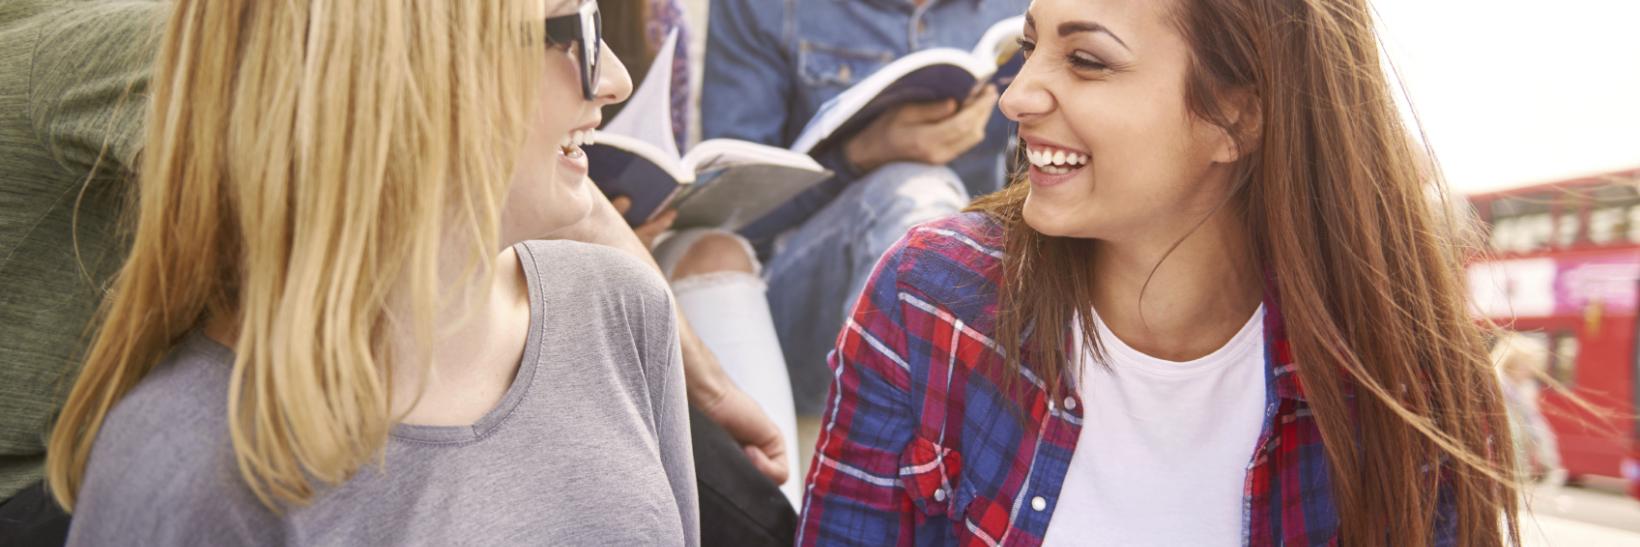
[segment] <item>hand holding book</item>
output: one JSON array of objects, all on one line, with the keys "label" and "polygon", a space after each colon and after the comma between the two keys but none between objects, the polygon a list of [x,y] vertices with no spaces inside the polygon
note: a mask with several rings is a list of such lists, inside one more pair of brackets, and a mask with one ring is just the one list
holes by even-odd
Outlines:
[{"label": "hand holding book", "polygon": [[899,105],[874,120],[844,142],[844,155],[858,172],[867,172],[887,163],[898,161],[910,161],[936,165],[944,165],[976,146],[984,139],[986,126],[999,94],[995,87],[987,83],[982,85],[961,104],[955,99]]},{"label": "hand holding book", "polygon": [[[653,248],[656,240],[661,234],[670,229],[679,215],[676,209],[666,209],[656,214],[648,220],[632,229],[645,248]],[[632,199],[625,196],[618,196],[613,198],[611,202],[616,211],[624,217],[628,215],[632,208]]]},{"label": "hand holding book", "polygon": [[812,153],[843,143],[869,125],[905,104],[958,100],[969,106],[981,86],[1005,89],[1024,62],[1016,41],[1023,31],[1023,15],[994,23],[973,49],[932,48],[914,52],[885,65],[823,105],[804,127],[791,147],[794,151]]}]

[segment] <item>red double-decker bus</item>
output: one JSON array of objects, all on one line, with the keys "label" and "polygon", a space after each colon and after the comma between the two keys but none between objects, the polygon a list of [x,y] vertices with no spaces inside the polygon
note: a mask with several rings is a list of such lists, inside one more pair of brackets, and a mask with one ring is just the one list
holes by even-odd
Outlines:
[{"label": "red double-decker bus", "polygon": [[1640,423],[1633,418],[1640,407],[1640,354],[1636,342],[1640,335],[1637,311],[1640,307],[1640,168],[1468,197],[1473,212],[1487,227],[1486,249],[1468,265],[1471,296],[1478,314],[1512,329],[1541,339],[1552,352],[1547,373],[1566,389],[1611,414],[1593,415],[1568,400],[1562,391],[1544,390],[1543,410],[1558,438],[1564,467],[1573,478],[1591,475],[1627,478],[1631,494],[1640,499]]}]

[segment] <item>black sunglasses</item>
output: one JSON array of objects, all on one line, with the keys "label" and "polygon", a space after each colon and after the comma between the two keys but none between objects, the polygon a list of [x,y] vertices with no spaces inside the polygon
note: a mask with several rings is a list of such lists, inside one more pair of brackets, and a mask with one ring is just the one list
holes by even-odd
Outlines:
[{"label": "black sunglasses", "polygon": [[591,101],[595,98],[600,74],[602,39],[601,17],[596,0],[583,0],[575,13],[546,19],[545,24],[546,42],[552,46],[565,46],[579,43],[578,51],[581,83],[584,98]]}]

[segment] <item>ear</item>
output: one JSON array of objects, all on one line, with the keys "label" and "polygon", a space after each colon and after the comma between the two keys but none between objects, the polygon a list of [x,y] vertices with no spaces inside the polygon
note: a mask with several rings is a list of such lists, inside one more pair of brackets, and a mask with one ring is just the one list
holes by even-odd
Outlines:
[{"label": "ear", "polygon": [[1212,157],[1213,161],[1226,164],[1235,163],[1254,151],[1261,140],[1263,115],[1258,97],[1249,90],[1239,89],[1227,92],[1221,102],[1221,110],[1225,116],[1226,126],[1219,128],[1219,138]]}]

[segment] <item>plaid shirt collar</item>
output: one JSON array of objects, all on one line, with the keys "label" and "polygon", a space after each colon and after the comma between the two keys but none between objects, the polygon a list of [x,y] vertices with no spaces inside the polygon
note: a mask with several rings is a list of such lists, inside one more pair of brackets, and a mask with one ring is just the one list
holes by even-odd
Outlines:
[{"label": "plaid shirt collar", "polygon": [[1268,378],[1274,384],[1275,394],[1282,399],[1288,399],[1308,404],[1295,369],[1290,344],[1286,335],[1286,327],[1280,308],[1273,277],[1267,275],[1266,291],[1264,300],[1266,312],[1264,323],[1265,337],[1268,350],[1274,352],[1267,357],[1270,368]]}]

